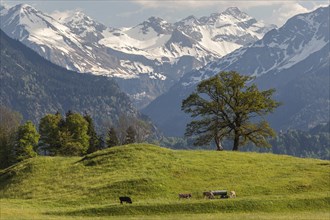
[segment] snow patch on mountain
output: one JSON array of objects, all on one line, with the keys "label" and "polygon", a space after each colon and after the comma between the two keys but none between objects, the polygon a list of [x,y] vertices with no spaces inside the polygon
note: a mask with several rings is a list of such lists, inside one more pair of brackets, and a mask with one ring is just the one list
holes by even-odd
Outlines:
[{"label": "snow patch on mountain", "polygon": [[[237,8],[230,8],[221,13],[217,13],[199,18],[191,16],[175,23],[170,23],[158,17],[151,17],[145,21],[133,27],[115,29],[104,25],[94,20],[80,11],[72,11],[58,12],[48,15],[26,4],[21,4],[8,9],[1,9],[1,28],[11,37],[19,40],[46,58],[55,63],[71,70],[124,79],[133,79],[136,85],[127,86],[123,85],[122,89],[134,98],[134,94],[142,94],[145,90],[152,92],[154,94],[147,94],[148,100],[144,104],[149,102],[180,79],[186,72],[192,69],[197,69],[247,44],[254,42],[262,37],[266,32],[275,27],[266,25],[245,14]],[[151,89],[148,83],[152,83],[155,88]],[[147,76],[152,82],[145,82]]]},{"label": "snow patch on mountain", "polygon": [[[256,41],[255,43],[244,46],[225,56],[218,61],[211,62],[207,65],[199,70],[185,76],[181,81],[181,86],[188,87],[197,84],[202,80],[212,76],[220,71],[233,70],[237,71],[243,74],[251,75],[257,77],[270,73],[276,73],[292,67],[300,62],[302,62],[312,54],[321,50],[329,44],[329,33],[328,29],[329,24],[323,21],[322,18],[326,12],[321,12],[329,9],[327,8],[320,8],[318,13],[312,13],[298,15],[292,18],[282,27],[276,30],[272,30],[265,35],[263,39]],[[245,62],[245,67],[242,69],[242,65],[238,65],[238,62]]]}]

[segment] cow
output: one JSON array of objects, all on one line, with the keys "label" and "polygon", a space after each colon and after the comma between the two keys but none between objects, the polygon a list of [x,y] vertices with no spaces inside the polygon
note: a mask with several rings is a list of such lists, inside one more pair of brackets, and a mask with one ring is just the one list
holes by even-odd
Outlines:
[{"label": "cow", "polygon": [[215,191],[210,191],[212,192],[214,196],[220,196],[220,198],[225,199],[225,198],[229,198],[229,196],[227,194],[227,190],[219,190]]},{"label": "cow", "polygon": [[132,204],[132,201],[130,197],[124,196],[123,197],[119,197],[120,203],[123,204],[123,202],[129,203]]},{"label": "cow", "polygon": [[230,191],[230,198],[236,198],[236,192],[234,191]]},{"label": "cow", "polygon": [[190,194],[186,194],[180,193],[179,195],[179,199],[183,198],[187,199],[192,197],[193,196],[189,193]]},{"label": "cow", "polygon": [[212,192],[203,192],[203,194],[204,198],[213,199],[215,198]]}]

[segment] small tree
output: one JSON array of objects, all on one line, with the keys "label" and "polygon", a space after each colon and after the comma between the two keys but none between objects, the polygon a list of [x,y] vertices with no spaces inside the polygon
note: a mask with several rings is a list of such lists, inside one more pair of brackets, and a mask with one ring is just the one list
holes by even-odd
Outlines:
[{"label": "small tree", "polygon": [[118,121],[115,126],[116,128],[116,132],[118,140],[120,144],[125,144],[126,140],[127,130],[129,126],[131,126],[132,119],[128,116],[127,115],[121,114],[118,119]]},{"label": "small tree", "polygon": [[21,161],[25,159],[37,156],[36,150],[40,135],[38,133],[34,125],[31,121],[27,121],[26,123],[18,128],[16,139],[15,148],[14,146],[15,152],[15,156],[17,161]]},{"label": "small tree", "polygon": [[[253,79],[251,76],[243,76],[233,71],[229,72],[222,72],[208,79],[201,82],[197,85],[197,91],[193,93],[186,99],[182,103],[182,110],[191,114],[192,117],[198,118],[187,125],[186,136],[197,136],[195,145],[209,144],[213,139],[217,146],[217,150],[222,150],[221,141],[226,137],[233,139],[233,150],[237,151],[239,147],[250,141],[258,147],[266,147],[270,146],[266,138],[275,136],[275,133],[263,117],[274,110],[280,104],[271,98],[275,90],[273,89],[263,91],[259,91],[256,85],[247,86],[247,83]],[[258,118],[262,118],[259,122],[255,122]]]},{"label": "small tree", "polygon": [[57,155],[61,147],[60,138],[60,124],[65,124],[65,122],[62,118],[62,116],[58,113],[56,114],[48,114],[41,119],[39,125],[39,131],[40,135],[39,148],[42,151],[44,151],[44,154],[55,155]]},{"label": "small tree", "polygon": [[[64,127],[62,128],[61,129],[61,134],[64,139],[62,143],[66,143],[65,144],[61,146],[61,151],[63,155],[82,155],[87,153],[87,150],[89,146],[89,141],[90,137],[88,135],[88,123],[81,114],[77,113],[70,113],[66,118]],[[69,151],[65,153],[64,154],[65,151]]]},{"label": "small tree", "polygon": [[114,146],[118,146],[119,145],[119,141],[117,137],[117,134],[114,128],[112,127],[111,127],[108,132],[106,140],[106,147],[109,148]]},{"label": "small tree", "polygon": [[87,152],[88,153],[92,153],[96,151],[101,149],[100,144],[99,136],[97,134],[95,130],[94,124],[92,119],[90,115],[86,114],[85,113],[84,118],[88,123],[88,129],[87,133],[90,138],[89,141],[89,146]]},{"label": "small tree", "polygon": [[14,163],[15,163],[14,148],[13,150],[15,139],[15,135],[20,124],[22,117],[19,113],[12,110],[4,106],[0,106],[0,168],[4,168],[8,167]]},{"label": "small tree", "polygon": [[126,131],[126,135],[125,144],[129,144],[137,142],[136,141],[136,133],[135,129],[131,126],[130,125]]},{"label": "small tree", "polygon": [[142,142],[146,140],[151,134],[152,136],[152,128],[153,130],[151,123],[148,122],[148,121],[135,118],[133,118],[132,121],[133,122],[132,125],[135,130],[136,134],[136,142]]}]

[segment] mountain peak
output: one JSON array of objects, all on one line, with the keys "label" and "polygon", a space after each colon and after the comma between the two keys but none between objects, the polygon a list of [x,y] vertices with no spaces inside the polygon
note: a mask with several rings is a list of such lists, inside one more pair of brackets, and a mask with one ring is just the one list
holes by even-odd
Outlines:
[{"label": "mountain peak", "polygon": [[160,24],[164,24],[169,23],[163,19],[159,17],[152,16],[148,18],[147,21],[148,22],[151,24],[155,24],[159,25]]},{"label": "mountain peak", "polygon": [[145,21],[141,24],[139,24],[143,26],[143,28],[142,29],[144,33],[146,33],[148,28],[150,28],[154,29],[157,33],[162,34],[168,33],[171,29],[172,31],[172,25],[163,19],[159,17],[151,16],[153,17],[150,17]]},{"label": "mountain peak", "polygon": [[3,5],[0,5],[0,15],[1,15],[6,13],[8,9]]},{"label": "mountain peak", "polygon": [[92,20],[91,18],[86,15],[81,11],[77,10],[72,10],[74,11],[69,11],[63,12],[57,11],[52,14],[52,17],[61,22],[62,23],[67,23],[77,21],[75,22],[82,20]]},{"label": "mountain peak", "polygon": [[237,19],[250,19],[251,17],[247,14],[246,13],[241,11],[239,8],[235,7],[230,7],[228,8],[223,12],[220,14],[229,15],[235,17]]},{"label": "mountain peak", "polygon": [[29,5],[25,3],[21,3],[23,4],[19,4],[14,7],[16,10],[20,10],[21,12],[24,11],[36,10],[36,9]]},{"label": "mountain peak", "polygon": [[8,10],[9,13],[13,15],[17,15],[18,14],[22,15],[26,15],[28,16],[32,14],[39,13],[41,12],[39,11],[33,7],[27,4],[23,3],[21,4],[19,4],[14,6],[9,9]]},{"label": "mountain peak", "polygon": [[182,25],[186,26],[185,25],[191,26],[196,24],[199,25],[200,23],[198,19],[199,18],[194,17],[196,16],[191,15],[187,17],[178,22],[177,21],[174,25],[178,26]]},{"label": "mountain peak", "polygon": [[82,18],[87,18],[91,20],[92,19],[88,16],[82,11],[77,10],[77,12],[76,10],[73,14],[73,17]]},{"label": "mountain peak", "polygon": [[235,15],[243,13],[244,12],[240,11],[240,9],[236,7],[231,7],[227,8],[224,12],[225,13]]},{"label": "mountain peak", "polygon": [[189,21],[194,22],[198,22],[198,20],[195,16],[191,15],[187,17],[182,20],[183,21]]}]

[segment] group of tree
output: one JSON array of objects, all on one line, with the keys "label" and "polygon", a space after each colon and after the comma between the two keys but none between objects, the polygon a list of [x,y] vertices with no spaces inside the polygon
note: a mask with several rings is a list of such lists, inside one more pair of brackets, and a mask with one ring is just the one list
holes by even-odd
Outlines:
[{"label": "group of tree", "polygon": [[[327,146],[329,142],[329,132],[324,132],[315,136],[294,131],[281,134],[275,138],[275,132],[264,118],[281,104],[272,99],[275,89],[260,91],[255,84],[251,83],[254,79],[249,76],[243,76],[236,72],[230,72],[222,72],[208,79],[201,81],[194,92],[182,102],[182,110],[190,114],[195,120],[188,124],[185,135],[190,138],[188,142],[181,139],[164,139],[163,143],[171,143],[177,147],[183,146],[193,140],[195,145],[206,145],[211,143],[215,144],[217,150],[223,150],[222,142],[226,144],[231,140],[232,150],[237,151],[239,147],[252,145],[256,147],[267,147],[274,146],[274,153],[289,153],[296,150],[286,148],[292,146],[301,147],[302,141],[312,147],[314,143],[324,142]],[[50,155],[59,155],[70,156],[91,153],[103,148],[144,141],[151,133],[150,123],[134,118],[121,115],[117,123],[108,127],[105,139],[96,132],[92,118],[88,114],[82,115],[68,111],[64,117],[59,113],[46,115],[40,120],[38,132],[32,122],[28,121],[20,126],[21,116],[5,107],[0,107],[0,116],[0,155],[1,167],[5,167],[15,162],[35,156],[39,153]],[[329,155],[329,149],[324,154]],[[312,154],[309,150],[305,152]]]},{"label": "group of tree", "polygon": [[330,128],[329,123],[319,125],[314,128],[310,129],[306,131],[289,129],[289,130],[280,132],[275,139],[270,140],[272,147],[271,152],[278,154],[284,154],[301,157],[308,157],[324,159],[329,160],[330,158],[330,150],[329,146],[330,140]]},{"label": "group of tree", "polygon": [[108,122],[104,127],[110,128],[105,132],[107,133],[106,138],[106,147],[110,147],[119,145],[123,145],[133,143],[137,143],[144,142],[150,139],[150,138],[154,133],[152,124],[146,119],[148,118],[138,119],[138,118],[126,115],[120,115],[115,123]]},{"label": "group of tree", "polygon": [[40,135],[38,133],[33,123],[29,121],[21,125],[22,117],[19,113],[12,110],[3,106],[0,106],[0,168],[7,167],[17,162],[24,160],[24,159],[36,156],[37,147]]},{"label": "group of tree", "polygon": [[91,119],[88,115],[82,116],[81,114],[68,111],[64,119],[60,113],[52,114],[48,114],[41,119],[39,125],[40,140],[39,143],[39,149],[43,154],[52,155],[82,155],[86,154],[88,150],[91,151],[93,149],[97,150],[100,146],[99,147],[100,138],[96,134],[93,123]]},{"label": "group of tree", "polygon": [[[25,159],[37,156],[39,154],[53,156],[81,156],[105,148],[142,141],[142,138],[148,136],[146,133],[142,135],[142,126],[137,121],[126,119],[121,115],[117,128],[113,126],[109,128],[105,138],[101,135],[97,134],[92,118],[87,114],[82,115],[79,113],[68,111],[64,118],[60,113],[52,114],[48,114],[41,118],[38,129],[30,120],[21,125],[22,117],[19,113],[0,105],[0,168],[7,167],[15,163]],[[147,122],[144,127],[147,131]]]}]

